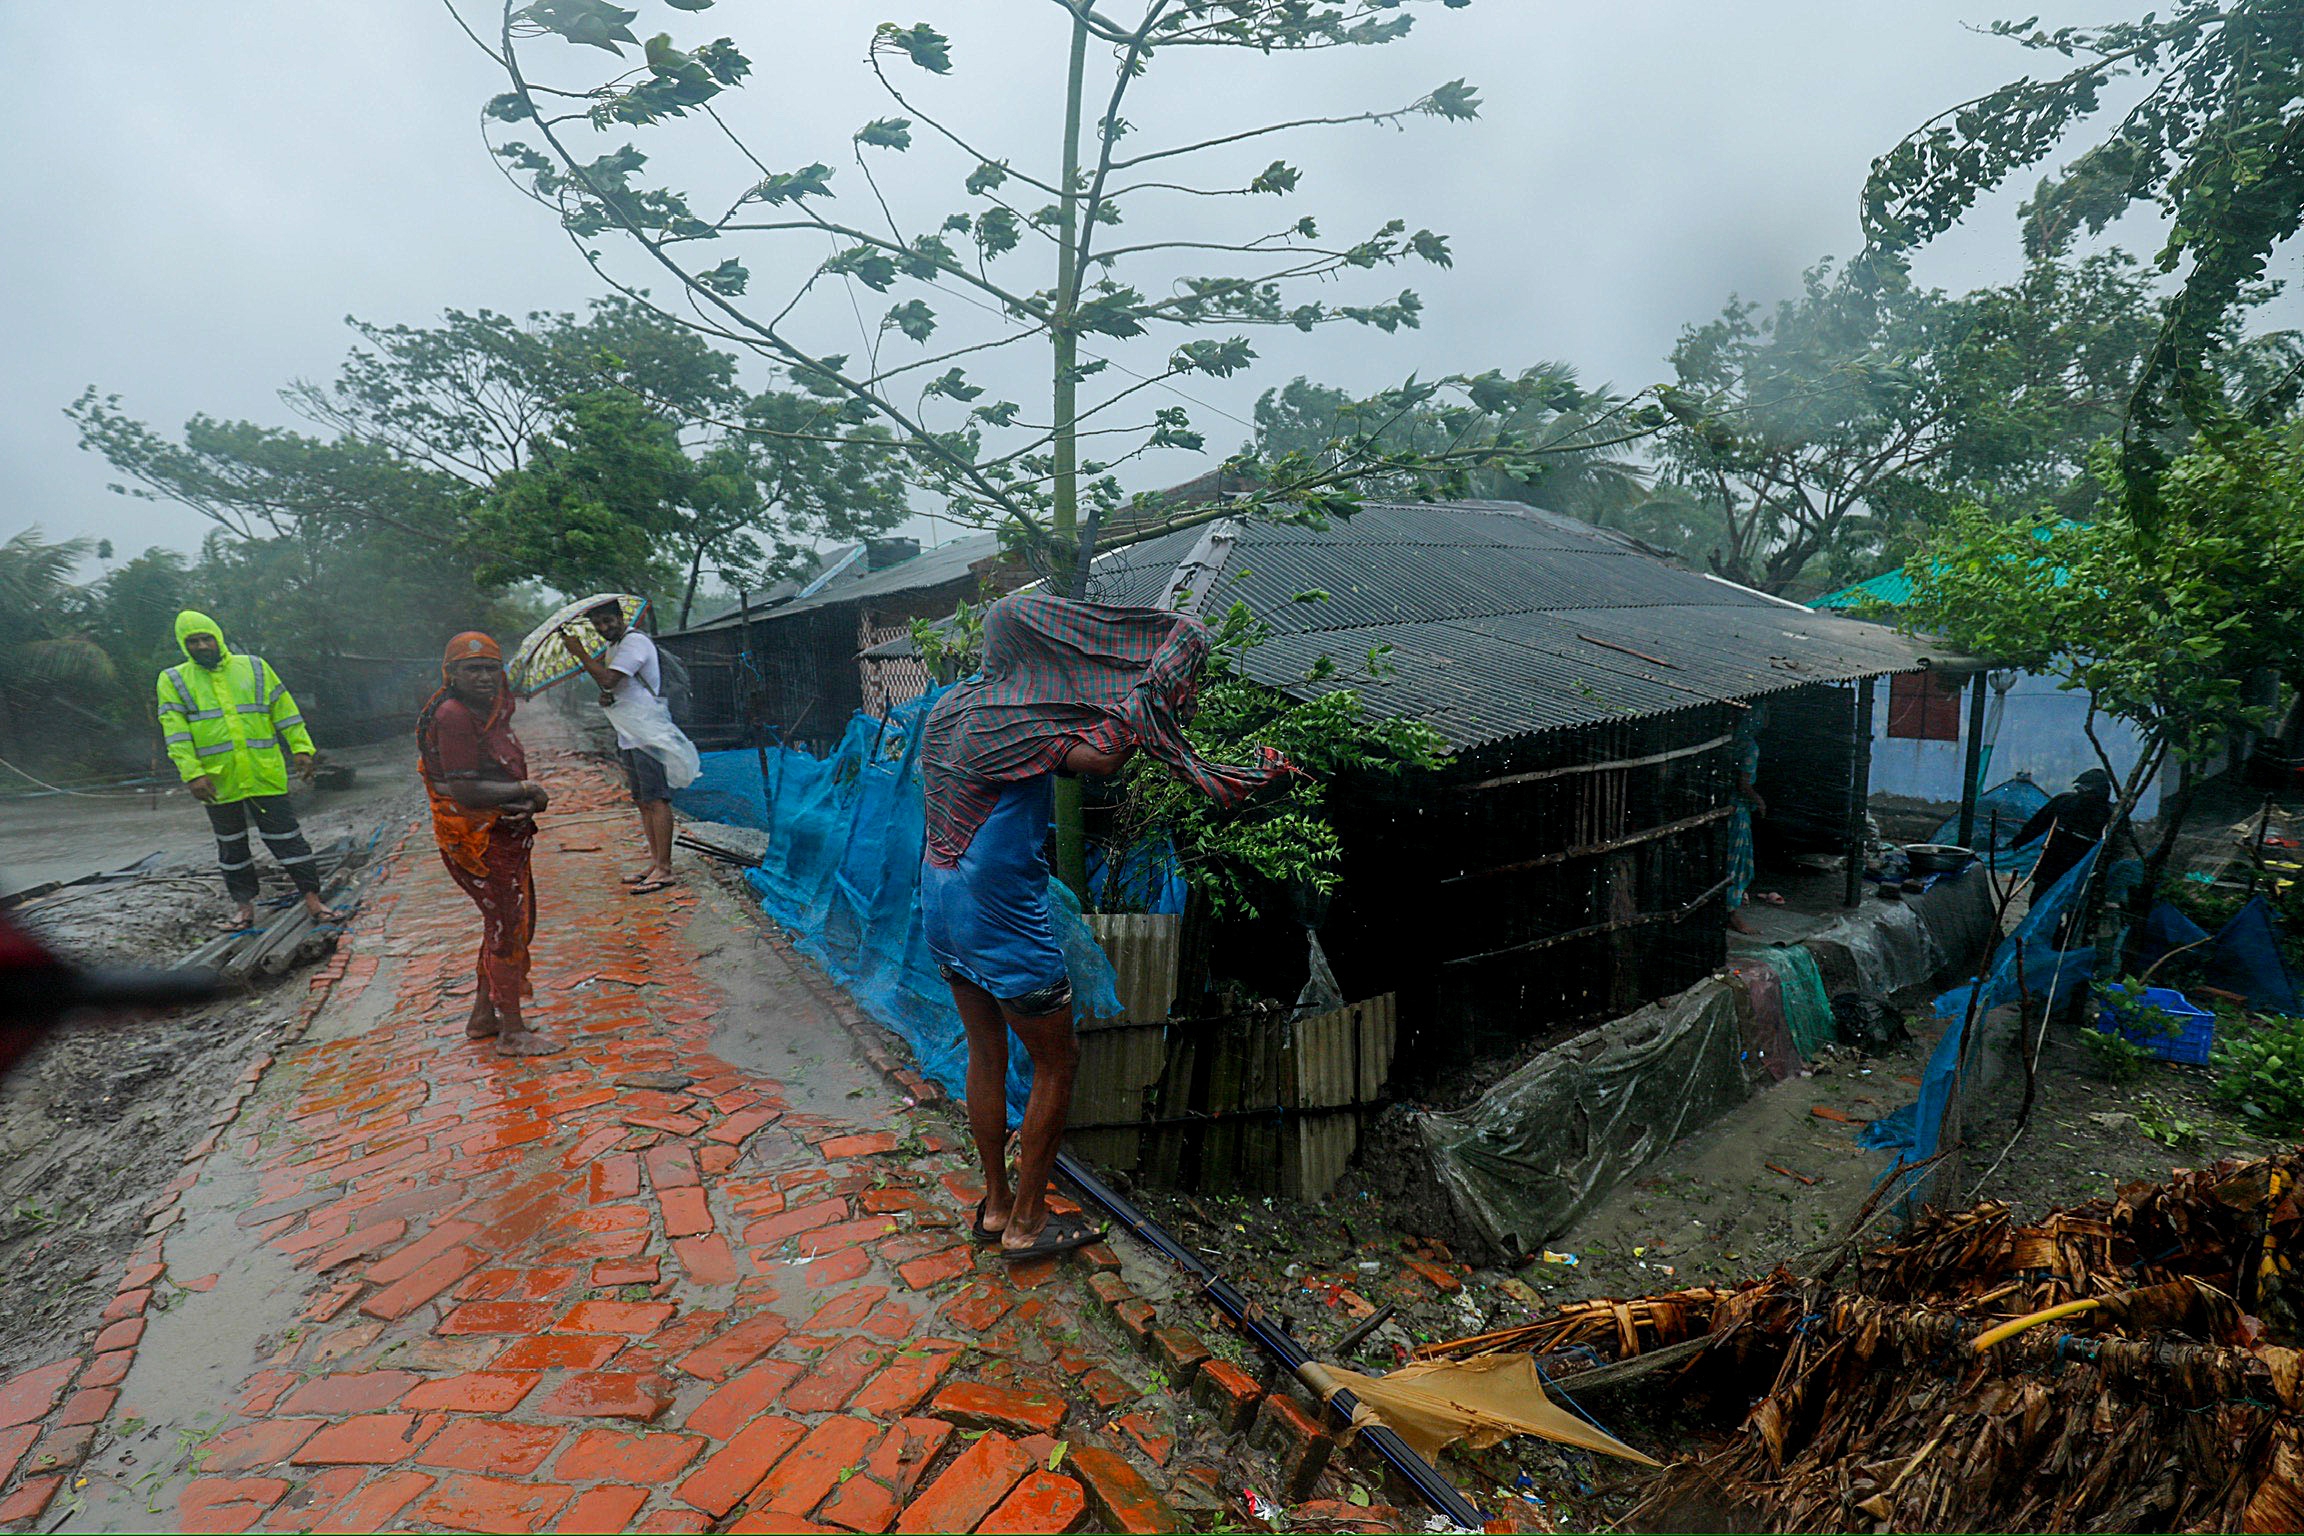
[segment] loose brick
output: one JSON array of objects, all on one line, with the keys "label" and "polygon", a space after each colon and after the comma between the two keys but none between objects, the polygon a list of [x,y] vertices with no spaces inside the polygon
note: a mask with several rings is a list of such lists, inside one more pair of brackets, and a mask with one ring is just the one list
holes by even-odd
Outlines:
[{"label": "loose brick", "polygon": [[77,1467],[84,1460],[94,1441],[97,1426],[85,1425],[51,1428],[25,1463],[25,1473],[35,1475]]},{"label": "loose brick", "polygon": [[202,1478],[196,1478],[184,1488],[179,1500],[178,1529],[189,1532],[245,1532],[290,1490],[288,1481],[275,1478]]},{"label": "loose brick", "polygon": [[134,1359],[134,1351],[124,1350],[96,1356],[80,1380],[82,1388],[118,1386],[124,1380]]},{"label": "loose brick", "polygon": [[529,1473],[540,1467],[566,1432],[562,1427],[522,1424],[479,1418],[460,1418],[428,1444],[416,1455],[417,1464],[453,1470],[513,1476]]},{"label": "loose brick", "polygon": [[1203,1365],[1191,1384],[1191,1396],[1212,1414],[1225,1434],[1236,1434],[1247,1425],[1254,1415],[1263,1391],[1256,1379],[1240,1368],[1226,1361],[1212,1361]]},{"label": "loose brick", "polygon": [[895,1491],[900,1499],[909,1495],[956,1431],[945,1421],[909,1416],[898,1421],[874,1448],[866,1461],[866,1471]]},{"label": "loose brick", "polygon": [[[141,1316],[114,1322],[99,1332],[91,1348],[97,1353],[133,1348],[139,1343],[146,1327],[146,1322]],[[75,1369],[79,1362],[73,1360],[72,1365]]]},{"label": "loose brick", "polygon": [[733,1147],[781,1117],[782,1110],[765,1107],[754,1107],[728,1116],[710,1129],[706,1134],[708,1140]]},{"label": "loose brick", "polygon": [[899,1267],[898,1272],[908,1286],[916,1290],[923,1290],[972,1272],[974,1265],[974,1255],[966,1246],[959,1246],[940,1254],[915,1260]]},{"label": "loose brick", "polygon": [[868,1250],[857,1246],[839,1249],[814,1260],[806,1272],[806,1282],[812,1288],[820,1290],[837,1287],[859,1279],[871,1269],[871,1256]]},{"label": "loose brick", "polygon": [[846,1403],[889,1358],[892,1351],[872,1341],[852,1337],[844,1340],[819,1360],[813,1370],[785,1392],[783,1402],[789,1410],[810,1413],[834,1410]]},{"label": "loose brick", "polygon": [[369,1265],[363,1276],[372,1283],[382,1286],[390,1286],[420,1269],[437,1257],[484,1229],[479,1223],[461,1220],[448,1220],[437,1225],[422,1238]]},{"label": "loose brick", "polygon": [[402,1406],[413,1411],[440,1409],[466,1413],[501,1413],[510,1411],[542,1380],[538,1372],[478,1371],[424,1382],[410,1390],[402,1400]]},{"label": "loose brick", "polygon": [[629,1528],[633,1517],[646,1502],[650,1494],[649,1488],[605,1484],[580,1493],[568,1504],[553,1528],[558,1531],[577,1533],[619,1532]]},{"label": "loose brick", "polygon": [[555,1416],[616,1418],[651,1424],[670,1407],[674,1395],[668,1379],[654,1373],[590,1372],[571,1375],[534,1404],[534,1412]]},{"label": "loose brick", "polygon": [[826,1140],[817,1147],[818,1154],[829,1160],[841,1160],[867,1156],[882,1155],[894,1151],[899,1144],[899,1137],[893,1131],[878,1131],[862,1134],[837,1137]]},{"label": "loose brick", "polygon": [[64,1481],[64,1474],[58,1474],[26,1478],[15,1490],[0,1501],[0,1527],[34,1519],[42,1514]]},{"label": "loose brick", "polygon": [[400,1470],[372,1478],[310,1525],[315,1532],[373,1532],[383,1529],[412,1501],[434,1485],[435,1479],[429,1474]]},{"label": "loose brick", "polygon": [[1141,1395],[1140,1390],[1107,1368],[1098,1367],[1081,1376],[1079,1387],[1099,1409],[1108,1410]]},{"label": "loose brick", "polygon": [[35,1423],[0,1431],[0,1486],[4,1486],[26,1453],[39,1438],[41,1427]]},{"label": "loose brick", "polygon": [[595,1368],[605,1363],[626,1345],[626,1339],[616,1336],[547,1333],[522,1340],[508,1347],[487,1364],[492,1371],[521,1372],[563,1369],[579,1370]]},{"label": "loose brick", "polygon": [[1060,1533],[1070,1530],[1085,1509],[1086,1499],[1078,1481],[1038,1466],[975,1528],[981,1533]]},{"label": "loose brick", "polygon": [[710,1381],[723,1381],[781,1341],[791,1331],[783,1319],[773,1313],[762,1312],[734,1326],[679,1359],[676,1367],[689,1375]]},{"label": "loose brick", "polygon": [[661,1193],[680,1188],[695,1188],[701,1182],[691,1153],[685,1145],[669,1144],[652,1148],[643,1155],[651,1185]]},{"label": "loose brick", "polygon": [[107,1322],[143,1315],[153,1293],[148,1287],[119,1292],[101,1313],[101,1320]]},{"label": "loose brick", "polygon": [[903,1511],[894,1528],[901,1533],[925,1533],[969,1531],[1002,1501],[1031,1468],[1033,1462],[1014,1441],[994,1430],[983,1435],[963,1453]]},{"label": "loose brick", "polygon": [[574,1437],[555,1462],[554,1475],[568,1482],[613,1482],[654,1486],[668,1483],[705,1449],[708,1442],[699,1436],[668,1431],[636,1434],[604,1429],[586,1429]]},{"label": "loose brick", "polygon": [[899,1497],[876,1480],[858,1475],[844,1482],[816,1513],[821,1520],[835,1528],[875,1536],[887,1531],[901,1509]]},{"label": "loose brick", "polygon": [[593,1285],[599,1287],[618,1287],[632,1284],[653,1285],[660,1279],[660,1261],[655,1255],[631,1259],[600,1259],[593,1264],[590,1277]]},{"label": "loose brick", "polygon": [[881,1436],[877,1426],[862,1419],[837,1414],[814,1427],[800,1443],[784,1456],[755,1488],[748,1501],[755,1510],[773,1510],[806,1515],[839,1484],[843,1470],[860,1463],[867,1448]]},{"label": "loose brick", "polygon": [[318,1377],[297,1388],[278,1405],[282,1413],[333,1416],[372,1412],[388,1408],[423,1379],[411,1372],[386,1370],[332,1374]]},{"label": "loose brick", "polygon": [[617,1153],[601,1157],[590,1165],[588,1176],[588,1191],[590,1202],[597,1204],[630,1199],[638,1193],[640,1186],[640,1161],[636,1154]]},{"label": "loose brick", "polygon": [[324,1424],[320,1419],[264,1419],[222,1431],[208,1441],[195,1456],[201,1470],[210,1474],[231,1473],[282,1463]]},{"label": "loose brick", "polygon": [[742,1370],[688,1413],[684,1426],[722,1441],[729,1438],[769,1406],[786,1386],[803,1374],[804,1368],[795,1362],[764,1361]]},{"label": "loose brick", "polygon": [[727,1240],[716,1233],[692,1237],[676,1237],[673,1242],[674,1251],[689,1281],[695,1285],[716,1286],[734,1285],[742,1275]]},{"label": "loose brick", "polygon": [[1052,1434],[1065,1418],[1066,1403],[1051,1394],[1015,1390],[979,1382],[961,1382],[948,1385],[936,1395],[929,1412],[964,1428],[997,1429],[1020,1435]]},{"label": "loose brick", "polygon": [[534,1532],[570,1500],[573,1490],[565,1487],[462,1474],[448,1478],[416,1504],[413,1514],[418,1520],[459,1530],[497,1532]]},{"label": "loose brick", "polygon": [[358,1416],[324,1428],[299,1447],[290,1460],[297,1465],[387,1464],[403,1461],[442,1427],[445,1415],[414,1415],[406,1413],[381,1413]]},{"label": "loose brick", "polygon": [[669,1302],[628,1302],[596,1300],[578,1303],[558,1320],[557,1329],[570,1332],[642,1336],[652,1333],[669,1321],[677,1311],[676,1304]]},{"label": "loose brick", "polygon": [[1188,1386],[1203,1364],[1212,1358],[1212,1352],[1197,1336],[1179,1327],[1153,1329],[1151,1336],[1152,1352],[1178,1388]]},{"label": "loose brick", "polygon": [[941,1307],[941,1316],[972,1332],[984,1332],[995,1326],[1014,1304],[1012,1297],[989,1283],[981,1283],[967,1288]]},{"label": "loose brick", "polygon": [[789,1419],[763,1416],[746,1426],[678,1487],[679,1498],[717,1520],[738,1506],[780,1458],[804,1437],[804,1427]]},{"label": "loose brick", "polygon": [[1151,1304],[1140,1300],[1121,1303],[1112,1308],[1113,1316],[1130,1338],[1140,1345],[1148,1345],[1157,1320],[1157,1313]]},{"label": "loose brick", "polygon": [[743,1240],[750,1245],[773,1245],[808,1231],[845,1220],[848,1216],[848,1202],[844,1199],[818,1200],[751,1223],[743,1231]]},{"label": "loose brick", "polygon": [[1334,1442],[1307,1411],[1286,1393],[1276,1392],[1265,1397],[1259,1405],[1250,1430],[1250,1445],[1271,1457],[1280,1470],[1282,1497],[1291,1505],[1308,1499],[1330,1455]]},{"label": "loose brick", "polygon": [[1114,1420],[1113,1427],[1127,1436],[1157,1466],[1166,1468],[1174,1447],[1174,1437],[1157,1423],[1150,1414],[1139,1410]]},{"label": "loose brick", "polygon": [[886,1417],[908,1413],[929,1395],[957,1357],[947,1350],[929,1353],[901,1355],[871,1376],[848,1404],[853,1410]]},{"label": "loose brick", "polygon": [[553,1306],[543,1302],[472,1302],[454,1308],[439,1325],[439,1332],[445,1335],[490,1334],[535,1335],[551,1324]]},{"label": "loose brick", "polygon": [[100,1424],[109,1413],[118,1396],[117,1391],[109,1388],[83,1388],[70,1398],[53,1422],[59,1427]]},{"label": "loose brick", "polygon": [[1182,1526],[1175,1514],[1157,1495],[1146,1480],[1121,1456],[1100,1447],[1075,1448],[1066,1464],[1083,1485],[1097,1530],[1141,1536],[1181,1531]]}]

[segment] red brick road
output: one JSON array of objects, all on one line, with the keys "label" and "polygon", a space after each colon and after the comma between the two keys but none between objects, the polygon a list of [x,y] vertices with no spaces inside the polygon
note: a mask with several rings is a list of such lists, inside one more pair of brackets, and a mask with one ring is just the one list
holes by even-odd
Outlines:
[{"label": "red brick road", "polygon": [[[325,1026],[279,1052],[225,1137],[257,1171],[261,1192],[239,1226],[309,1276],[304,1326],[248,1371],[176,1495],[185,1530],[300,1529],[1034,1531],[1173,1528],[1153,1463],[1090,1426],[1135,1393],[1126,1350],[1098,1344],[1076,1268],[1016,1274],[967,1241],[965,1166],[940,1117],[870,1109],[867,1124],[799,1112],[785,1083],[734,1068],[709,1048],[721,999],[697,961],[694,891],[634,900],[613,883],[631,835],[622,819],[568,820],[618,803],[597,767],[565,757],[550,764],[559,802],[537,849],[544,921],[536,944],[534,1023],[571,1039],[565,1055],[507,1060],[461,1039],[478,920],[416,829],[316,991],[322,1021],[366,1008],[381,1021],[336,1039]],[[83,1381],[119,1380],[145,1321],[123,1312]],[[108,1388],[81,1413],[100,1419],[114,1407]],[[856,1049],[843,1035],[819,1043],[826,1055]]]}]

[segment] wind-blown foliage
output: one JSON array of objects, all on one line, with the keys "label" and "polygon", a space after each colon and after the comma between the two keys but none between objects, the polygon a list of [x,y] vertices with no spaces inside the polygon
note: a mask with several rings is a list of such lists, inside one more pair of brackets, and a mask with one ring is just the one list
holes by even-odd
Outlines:
[{"label": "wind-blown foliage", "polygon": [[2124,472],[2143,528],[2156,520],[2156,479],[2172,452],[2164,434],[2180,418],[2207,429],[2237,409],[2261,422],[2293,399],[2294,372],[2269,399],[2230,401],[2214,364],[2228,339],[2227,321],[2262,290],[2269,258],[2304,222],[2304,15],[2292,0],[2177,0],[2131,21],[2044,30],[2033,20],[1995,22],[1991,31],[2070,64],[2060,73],[2022,78],[1938,115],[1875,162],[1863,198],[1867,276],[1898,272],[1907,254],[1961,221],[1984,193],[2052,155],[2101,108],[2106,88],[2126,78],[2143,82],[2143,97],[2054,176],[2042,182],[2024,208],[2026,242],[2036,256],[2062,253],[2082,230],[2097,234],[2136,204],[2154,204],[2170,222],[2156,265],[2179,279],[2125,404],[2122,437]]}]

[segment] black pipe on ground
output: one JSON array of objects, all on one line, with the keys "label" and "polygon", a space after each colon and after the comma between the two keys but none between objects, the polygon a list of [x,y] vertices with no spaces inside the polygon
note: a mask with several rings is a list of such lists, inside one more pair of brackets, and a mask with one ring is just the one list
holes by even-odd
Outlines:
[{"label": "black pipe on ground", "polygon": [[[1299,1374],[1313,1359],[1296,1340],[1238,1290],[1105,1183],[1092,1170],[1068,1153],[1059,1153],[1055,1169],[1092,1204],[1101,1208],[1136,1238],[1188,1273],[1217,1307],[1291,1374]],[[1462,1529],[1478,1531],[1489,1518],[1470,1503],[1451,1483],[1387,1427],[1372,1423],[1361,1428],[1358,1438],[1407,1481],[1431,1508]],[[1353,1393],[1340,1388],[1325,1398],[1326,1409],[1343,1425],[1351,1426],[1361,1409]]]}]

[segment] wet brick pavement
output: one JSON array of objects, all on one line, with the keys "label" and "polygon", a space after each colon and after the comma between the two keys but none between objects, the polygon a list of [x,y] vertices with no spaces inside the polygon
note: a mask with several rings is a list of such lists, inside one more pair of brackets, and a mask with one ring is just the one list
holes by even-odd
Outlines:
[{"label": "wet brick pavement", "polygon": [[[570,1039],[564,1055],[508,1060],[462,1039],[478,920],[416,828],[314,990],[320,1025],[250,1074],[244,1108],[220,1133],[255,1172],[259,1192],[238,1226],[306,1276],[304,1316],[239,1380],[223,1424],[170,1486],[183,1530],[404,1529],[693,1531],[1175,1529],[1162,1473],[1140,1438],[1096,1428],[1136,1392],[1129,1353],[1086,1327],[1089,1263],[1011,1271],[966,1238],[967,1165],[940,1115],[872,1112],[874,1124],[799,1112],[784,1083],[730,1066],[710,1050],[718,996],[689,937],[696,891],[635,900],[613,883],[633,836],[603,771],[563,755],[548,762],[559,800],[537,847],[543,922],[536,941],[534,1023]],[[89,1437],[107,1415],[145,1322],[139,1299],[109,1322],[67,1411],[49,1407],[43,1434]],[[5,1519],[27,1519],[56,1492],[53,1478],[19,1477]],[[53,1381],[6,1383],[0,1398],[63,1402],[71,1368]],[[381,990],[372,1025],[334,1038],[328,1025]]]}]

